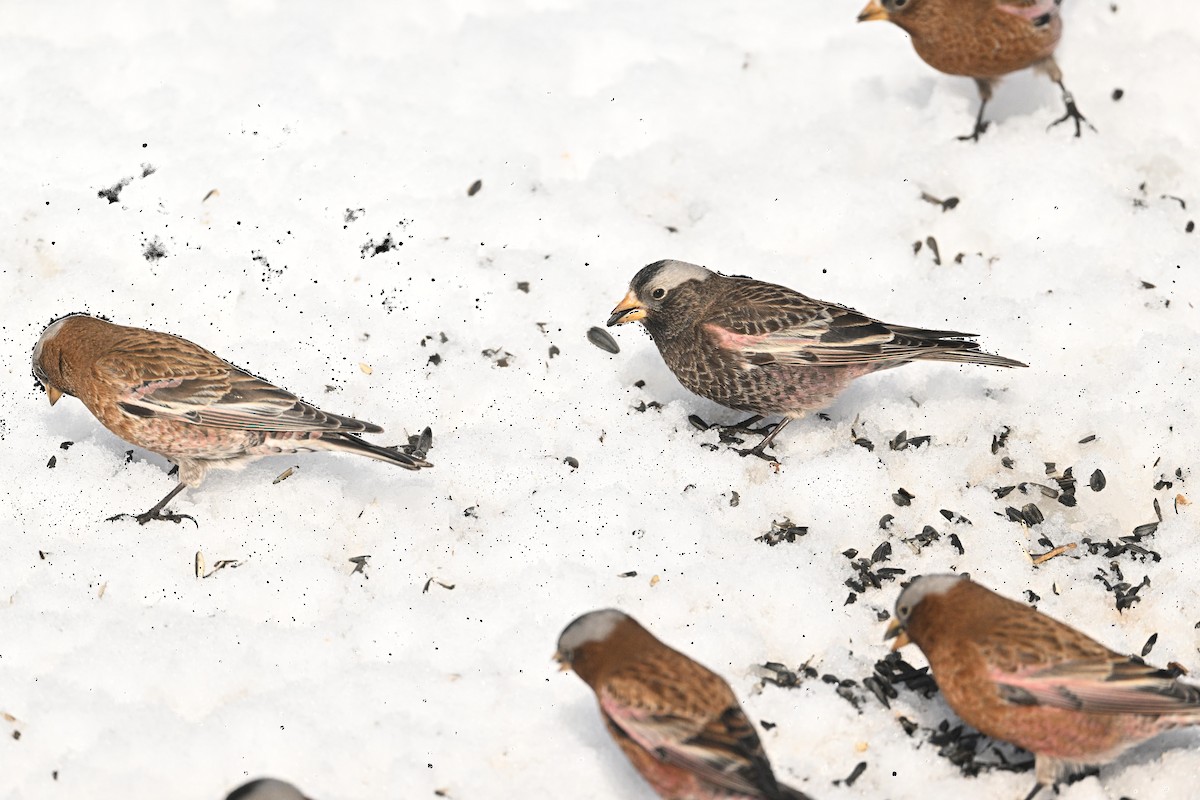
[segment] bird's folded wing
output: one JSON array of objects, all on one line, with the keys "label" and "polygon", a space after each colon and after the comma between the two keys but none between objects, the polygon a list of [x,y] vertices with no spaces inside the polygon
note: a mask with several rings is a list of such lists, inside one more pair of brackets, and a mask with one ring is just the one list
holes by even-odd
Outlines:
[{"label": "bird's folded wing", "polygon": [[975,343],[960,340],[972,334],[887,325],[848,308],[831,304],[817,304],[805,298],[804,302],[785,302],[777,297],[776,302],[728,308],[709,317],[703,324],[718,346],[743,354],[749,362],[760,366],[772,363],[829,366],[902,361],[928,354],[935,349],[975,348]]},{"label": "bird's folded wing", "polygon": [[1179,682],[1172,673],[1119,657],[1111,659],[1086,659],[1071,661],[1014,672],[993,670],[991,676],[1006,699],[1019,704],[1041,705],[1093,713],[1120,713],[1154,715],[1167,714],[1200,714],[1200,687]]},{"label": "bird's folded wing", "polygon": [[122,388],[119,404],[125,412],[142,417],[162,417],[190,423],[222,428],[284,432],[322,431],[381,432],[378,426],[322,411],[302,401],[294,395],[221,360],[191,343],[170,337],[171,341],[157,340],[152,349],[130,352],[123,349],[107,355],[96,365],[101,374]]},{"label": "bird's folded wing", "polygon": [[649,713],[617,702],[601,694],[601,705],[611,723],[648,751],[657,755],[660,760],[684,768],[716,787],[757,797],[774,798],[779,796],[779,790],[757,734],[741,709],[733,705],[718,717],[701,721],[671,714]]}]

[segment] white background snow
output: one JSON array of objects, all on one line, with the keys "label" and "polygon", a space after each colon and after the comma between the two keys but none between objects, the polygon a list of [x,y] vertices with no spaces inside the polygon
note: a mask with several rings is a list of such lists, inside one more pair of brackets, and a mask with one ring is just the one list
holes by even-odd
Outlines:
[{"label": "white background snow", "polygon": [[[888,710],[858,683],[859,710],[817,677],[789,690],[760,683],[767,660],[860,682],[888,650],[880,639],[899,581],[848,598],[852,562],[891,542],[890,566],[914,574],[958,570],[1014,598],[1035,591],[1041,609],[1128,653],[1159,635],[1148,661],[1198,668],[1199,234],[1184,230],[1200,213],[1200,19],[1190,0],[1067,4],[1059,65],[1097,134],[1045,127],[1062,113],[1058,91],[1042,76],[1020,73],[999,86],[982,142],[960,143],[977,107],[973,82],[934,73],[891,24],[856,25],[860,2],[469,1],[347,4],[263,2],[4,4],[0,78],[2,169],[0,440],[0,798],[218,798],[251,776],[275,774],[322,798],[651,798],[605,733],[587,686],[550,662],[558,632],[580,612],[615,605],[728,680],[761,731],[778,776],[819,798],[1023,797],[1032,773],[963,776],[926,738],[950,710],[903,687]],[[895,323],[980,331],[985,349],[1030,362],[1028,371],[923,363],[867,378],[779,437],[780,470],[733,454],[687,421],[740,418],[684,392],[637,325],[618,329],[615,357],[587,342],[641,265],[666,257],[777,282]],[[105,522],[110,514],[144,511],[174,485],[165,460],[115,439],[71,397],[51,409],[29,375],[30,350],[50,319],[81,309],[186,337],[330,410],[384,424],[386,445],[432,426],[434,469],[415,474],[346,455],[285,456],[211,478],[172,504],[200,524]],[[1063,792],[1066,799],[1181,797],[1194,790],[1200,733],[1162,737]],[[1033,568],[1029,556],[1080,539],[1115,540],[1154,518],[1157,498],[1163,522],[1144,544],[1161,562],[1076,551]],[[998,488],[1046,478],[1046,461],[1078,478],[1077,506]],[[1152,582],[1123,614],[1097,575],[1115,560],[1127,583]],[[809,533],[773,548],[754,540],[786,517]],[[1046,519],[1031,530],[1002,515],[1034,501]],[[241,564],[195,578],[194,555]],[[899,432],[933,437],[921,448],[888,449]],[[942,536],[918,553],[905,542],[930,525]],[[1098,494],[1086,485],[1097,468],[1108,481]],[[920,196],[961,199],[949,212]],[[899,487],[916,495],[909,507],[892,502]],[[853,786],[833,783],[868,762]],[[129,177],[113,203],[98,195]],[[898,715],[923,726],[906,736]]]}]

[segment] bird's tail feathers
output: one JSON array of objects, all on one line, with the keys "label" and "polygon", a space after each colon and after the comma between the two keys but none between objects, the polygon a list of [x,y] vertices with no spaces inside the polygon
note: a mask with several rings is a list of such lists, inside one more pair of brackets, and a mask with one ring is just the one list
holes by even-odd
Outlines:
[{"label": "bird's tail feathers", "polygon": [[415,454],[409,454],[398,449],[383,447],[367,442],[354,434],[342,432],[324,433],[319,441],[325,444],[325,449],[352,453],[391,463],[410,470],[417,470],[434,466],[430,462]]},{"label": "bird's tail feathers", "polygon": [[978,364],[985,365],[1010,368],[1017,367],[1028,367],[1026,363],[978,350],[976,343],[964,342],[944,342],[948,347],[934,347],[919,353],[920,360],[928,360]]},{"label": "bird's tail feathers", "polygon": [[808,795],[798,790],[783,784],[779,784],[779,797],[783,800],[813,800]]}]

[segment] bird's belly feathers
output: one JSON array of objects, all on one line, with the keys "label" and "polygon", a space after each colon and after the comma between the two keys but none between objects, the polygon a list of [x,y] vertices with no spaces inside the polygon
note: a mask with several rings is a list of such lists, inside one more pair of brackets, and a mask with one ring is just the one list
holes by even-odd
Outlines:
[{"label": "bird's belly feathers", "polygon": [[1045,26],[1037,27],[1019,17],[1001,12],[995,12],[978,22],[964,18],[956,25],[946,24],[937,31],[912,34],[913,48],[927,64],[944,73],[976,78],[995,78],[1033,65],[1052,55],[1060,39],[1062,30],[1061,20],[1056,14]]}]

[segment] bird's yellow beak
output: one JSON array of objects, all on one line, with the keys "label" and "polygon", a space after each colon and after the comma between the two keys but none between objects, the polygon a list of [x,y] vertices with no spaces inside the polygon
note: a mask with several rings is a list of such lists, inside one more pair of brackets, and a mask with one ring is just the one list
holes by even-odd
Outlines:
[{"label": "bird's yellow beak", "polygon": [[858,22],[890,19],[886,9],[881,6],[878,0],[870,0],[857,17]]},{"label": "bird's yellow beak", "polygon": [[559,664],[558,671],[562,672],[571,670],[571,665],[566,654],[558,650],[551,659],[555,661]]},{"label": "bird's yellow beak", "polygon": [[46,386],[45,388],[51,407],[64,395],[61,391],[52,386]]},{"label": "bird's yellow beak", "polygon": [[911,641],[903,627],[897,619],[893,618],[889,624],[883,640],[896,639],[890,650],[895,651],[911,643]]},{"label": "bird's yellow beak", "polygon": [[607,322],[607,327],[613,326],[644,319],[648,310],[638,299],[632,288],[613,310]]}]

